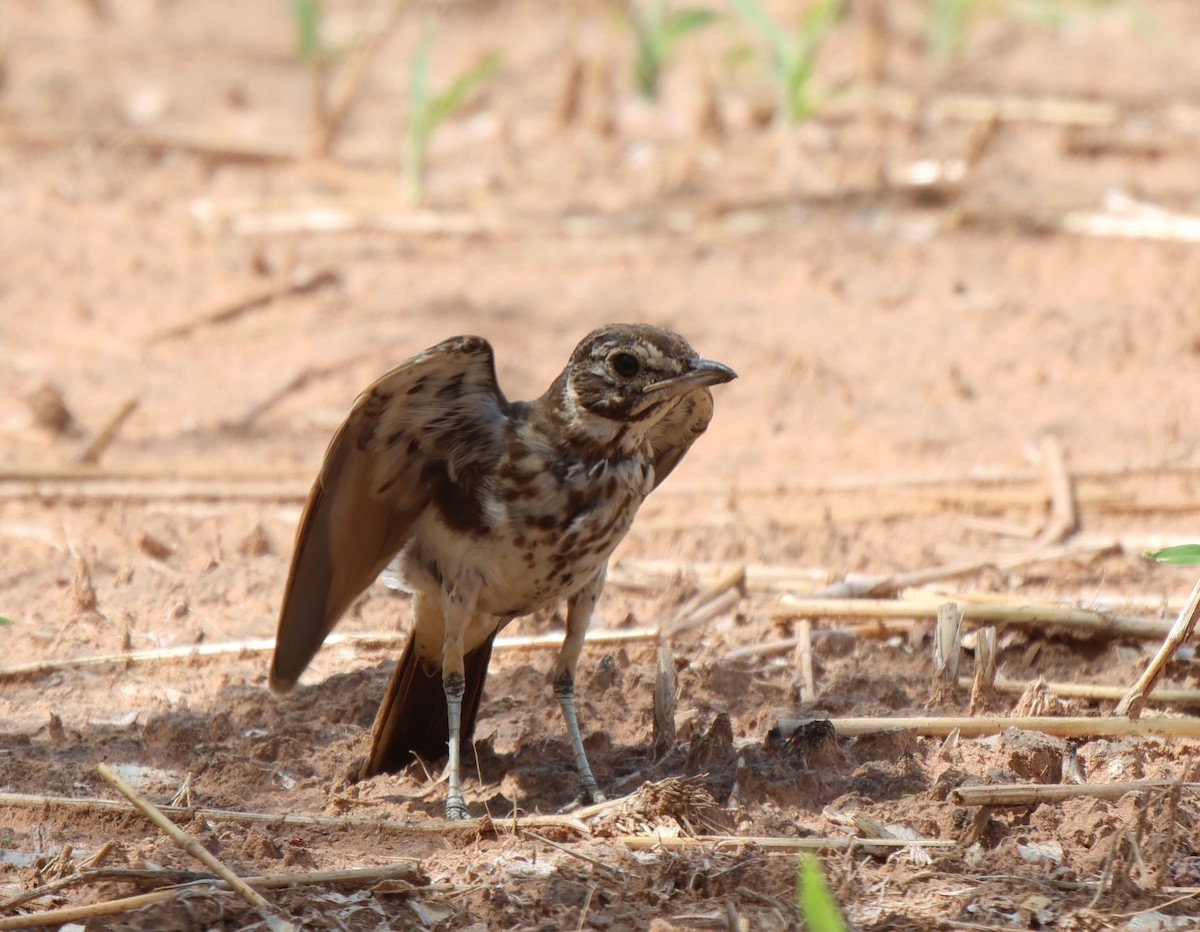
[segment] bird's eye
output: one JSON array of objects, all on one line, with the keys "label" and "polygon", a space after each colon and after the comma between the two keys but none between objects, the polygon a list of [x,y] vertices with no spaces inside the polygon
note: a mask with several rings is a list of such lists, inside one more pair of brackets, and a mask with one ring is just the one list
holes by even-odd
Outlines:
[{"label": "bird's eye", "polygon": [[637,375],[641,368],[638,358],[629,353],[623,352],[617,354],[612,357],[611,362],[612,367],[616,374],[624,378],[631,378]]}]

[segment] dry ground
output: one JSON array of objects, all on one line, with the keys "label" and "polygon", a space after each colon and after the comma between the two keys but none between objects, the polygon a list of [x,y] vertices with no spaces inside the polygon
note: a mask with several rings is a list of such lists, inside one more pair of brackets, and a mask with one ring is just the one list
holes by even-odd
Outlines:
[{"label": "dry ground", "polygon": [[[285,3],[7,0],[0,9],[0,609],[0,666],[52,663],[0,683],[0,903],[65,870],[47,861],[69,846],[75,867],[113,840],[106,866],[199,868],[146,820],[91,804],[115,796],[95,770],[106,761],[162,805],[188,780],[192,806],[339,820],[294,825],[196,813],[183,826],[242,875],[420,864],[429,884],[325,885],[267,894],[276,911],[314,928],[786,928],[794,925],[795,852],[752,843],[635,851],[615,837],[627,833],[845,838],[844,816],[866,816],[951,845],[919,852],[830,851],[823,868],[855,928],[1181,928],[1198,915],[1200,808],[1190,790],[979,809],[955,803],[954,789],[975,784],[1057,783],[1073,750],[1087,782],[1187,777],[1196,739],[1048,737],[1025,732],[956,740],[892,733],[781,743],[766,740],[776,718],[922,714],[934,668],[926,625],[881,638],[814,619],[815,697],[802,692],[794,652],[734,653],[800,631],[774,614],[783,589],[799,594],[852,574],[890,574],[975,560],[986,565],[939,584],[949,590],[1169,617],[1195,573],[1147,564],[1144,546],[1194,537],[1200,458],[1193,375],[1200,350],[1200,265],[1180,223],[1165,238],[1085,235],[1069,225],[1080,211],[1160,221],[1199,212],[1200,8],[1191,0],[1117,4],[1046,29],[1010,16],[983,21],[958,64],[938,65],[920,50],[921,3],[879,3],[884,23],[871,39],[872,3],[857,3],[830,43],[819,74],[832,99],[816,119],[787,131],[762,122],[770,87],[752,70],[719,64],[744,34],[727,22],[686,46],[656,105],[637,101],[629,83],[630,40],[607,5],[512,1],[408,6],[382,48],[330,159],[308,160],[310,80],[295,56]],[[417,770],[360,784],[350,779],[396,648],[377,639],[327,647],[295,696],[279,702],[265,690],[265,650],[63,667],[57,660],[270,638],[301,502],[329,435],[359,390],[388,367],[445,336],[474,331],[492,340],[510,397],[540,393],[584,332],[608,320],[647,320],[673,327],[742,376],[721,390],[712,429],[644,510],[622,550],[598,625],[614,630],[662,627],[719,565],[751,567],[746,597],[669,639],[678,678],[677,743],[666,755],[651,751],[655,644],[591,645],[579,694],[588,750],[603,785],[621,795],[663,779],[698,776],[691,796],[674,786],[577,826],[542,826],[536,833],[405,827],[440,815],[441,793]],[[498,652],[484,701],[468,802],[475,814],[554,814],[573,797],[570,757],[546,679],[550,651]],[[408,61],[425,20],[436,12],[435,84],[495,50],[505,68],[434,140],[426,209],[406,205],[397,168]],[[1155,644],[1041,627],[1000,631],[1001,676],[1127,685]],[[208,889],[89,923],[89,928],[245,928],[262,919],[236,896]],[[1018,534],[1046,523],[1046,484],[1027,456],[1051,438],[1064,450],[1080,512],[1060,551]],[[341,625],[345,633],[389,632],[407,616],[405,599],[376,586]],[[101,901],[143,889],[117,880],[74,884],[0,915]],[[963,179],[915,190],[905,172],[918,159],[967,161]],[[984,112],[1005,98],[1082,101],[1086,109]],[[332,29],[355,30],[372,5],[334,2]],[[1169,686],[1200,686],[1190,654],[1168,667]],[[1103,716],[1113,703],[1066,699],[1049,710]],[[532,617],[509,629],[516,635],[557,631],[557,617]],[[16,794],[83,800],[24,806]],[[95,443],[130,403],[108,444]],[[100,465],[77,466],[90,445]]]}]

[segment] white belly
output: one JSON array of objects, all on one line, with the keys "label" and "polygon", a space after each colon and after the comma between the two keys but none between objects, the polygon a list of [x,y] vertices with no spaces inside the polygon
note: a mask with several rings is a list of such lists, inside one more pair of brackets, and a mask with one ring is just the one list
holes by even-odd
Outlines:
[{"label": "white belly", "polygon": [[392,565],[404,588],[434,595],[450,585],[475,592],[476,612],[496,616],[525,615],[573,594],[597,575],[629,528],[652,479],[635,463],[628,469],[579,478],[591,488],[605,489],[607,494],[593,496],[578,509],[564,529],[562,522],[572,487],[549,483],[535,497],[510,504],[490,495],[486,502],[488,534],[470,534],[448,527],[435,509],[429,508],[417,519],[410,541]]}]

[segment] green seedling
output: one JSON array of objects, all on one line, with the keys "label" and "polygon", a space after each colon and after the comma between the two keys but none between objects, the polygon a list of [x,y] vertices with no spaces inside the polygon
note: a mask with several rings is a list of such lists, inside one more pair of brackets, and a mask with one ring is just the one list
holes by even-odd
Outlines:
[{"label": "green seedling", "polygon": [[846,932],[846,926],[836,902],[828,887],[817,859],[812,856],[802,856],[799,861],[797,872],[796,899],[797,912],[803,927],[810,932]]},{"label": "green seedling", "polygon": [[847,0],[815,0],[806,7],[798,26],[793,32],[773,17],[755,0],[731,0],[733,7],[743,21],[765,39],[769,47],[771,68],[780,93],[780,117],[787,122],[798,122],[812,115],[818,107],[812,88],[815,66],[824,43],[847,11]]},{"label": "green seedling", "polygon": [[636,51],[634,62],[634,75],[638,92],[646,99],[657,99],[662,71],[668,59],[682,39],[715,21],[717,17],[715,12],[707,8],[693,7],[672,10],[670,0],[627,0],[625,8],[628,21],[635,35]]},{"label": "green seedling", "polygon": [[431,95],[428,85],[429,71],[433,40],[433,30],[425,29],[409,69],[409,110],[404,131],[403,171],[406,191],[413,204],[419,202],[423,196],[426,176],[427,151],[431,139],[438,126],[462,106],[473,91],[488,81],[502,66],[502,57],[498,54],[491,54],[452,81],[441,93]]},{"label": "green seedling", "polygon": [[1175,565],[1200,565],[1200,544],[1184,544],[1165,548],[1155,551],[1147,551],[1144,555],[1160,563]]},{"label": "green seedling", "polygon": [[311,64],[325,57],[321,44],[321,22],[323,14],[323,0],[289,0],[289,6],[296,32],[297,52],[302,61]]},{"label": "green seedling", "polygon": [[13,623],[10,619],[4,616],[0,616],[0,626],[9,625]]},{"label": "green seedling", "polygon": [[398,22],[402,0],[392,0],[377,24],[360,32],[350,40],[341,44],[330,44],[324,37],[325,0],[287,0],[295,31],[297,57],[309,69],[312,84],[311,103],[313,130],[312,152],[321,158],[330,154],[335,138],[343,125],[361,89],[369,65],[381,49],[384,40]]},{"label": "green seedling", "polygon": [[1061,29],[1074,18],[1093,14],[1106,8],[1122,7],[1140,29],[1153,31],[1153,21],[1147,18],[1132,0],[930,0],[929,12],[925,27],[925,47],[931,56],[944,62],[958,58],[966,47],[970,33],[978,21],[985,15],[1006,16],[1047,28]]}]

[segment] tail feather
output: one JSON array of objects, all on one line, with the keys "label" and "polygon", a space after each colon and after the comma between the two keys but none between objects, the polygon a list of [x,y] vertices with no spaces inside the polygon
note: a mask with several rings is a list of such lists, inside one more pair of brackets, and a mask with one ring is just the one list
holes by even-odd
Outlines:
[{"label": "tail feather", "polygon": [[[447,754],[448,732],[447,708],[440,669],[430,675],[415,651],[414,638],[410,636],[383,698],[372,729],[369,756],[360,773],[361,778],[399,771],[414,759],[414,754],[428,760],[435,760]],[[463,699],[460,739],[460,748],[465,752],[472,739],[495,634],[494,632],[484,643],[465,655],[465,691]]]}]

